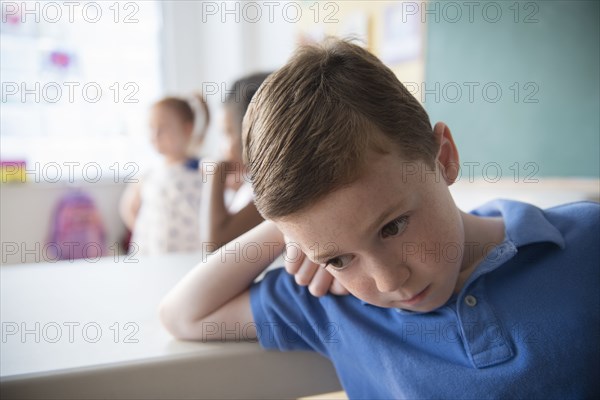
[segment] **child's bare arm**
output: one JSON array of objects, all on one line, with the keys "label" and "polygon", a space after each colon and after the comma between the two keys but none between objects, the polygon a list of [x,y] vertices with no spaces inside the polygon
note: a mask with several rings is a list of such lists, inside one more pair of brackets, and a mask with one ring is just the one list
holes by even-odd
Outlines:
[{"label": "child's bare arm", "polygon": [[[282,233],[270,222],[264,222],[255,228],[224,246],[215,253],[208,257],[207,261],[196,266],[170,291],[162,301],[159,308],[160,319],[168,331],[176,337],[182,339],[210,340],[224,338],[218,333],[227,329],[229,333],[237,325],[243,327],[253,322],[250,306],[249,288],[255,279],[282,251],[284,244]],[[253,339],[257,333],[252,329],[242,329],[243,339]],[[252,251],[252,261],[244,259],[243,254]],[[260,256],[254,256],[257,252]]]},{"label": "child's bare arm", "polygon": [[141,204],[141,183],[134,183],[127,186],[121,198],[119,206],[119,212],[122,219],[127,228],[132,232],[135,225],[135,223]]},{"label": "child's bare arm", "polygon": [[224,195],[225,189],[225,171],[226,163],[222,162],[211,162],[207,163],[211,168],[210,172],[204,171],[205,183],[203,191],[203,201],[201,209],[201,221],[203,228],[203,237],[205,241],[215,244],[217,248],[246,232],[257,225],[263,220],[256,208],[253,202],[251,202],[237,213],[233,214],[229,213],[225,205]]}]

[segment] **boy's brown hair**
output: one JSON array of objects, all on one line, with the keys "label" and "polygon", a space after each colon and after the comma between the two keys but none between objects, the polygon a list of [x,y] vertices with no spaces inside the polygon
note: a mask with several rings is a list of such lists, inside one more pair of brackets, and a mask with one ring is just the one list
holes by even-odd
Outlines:
[{"label": "boy's brown hair", "polygon": [[438,150],[427,113],[387,66],[366,50],[347,41],[330,38],[320,45],[309,45],[300,47],[286,65],[271,75],[259,90],[245,117],[243,130],[244,144],[244,155],[248,164],[255,193],[255,204],[265,219],[281,218],[302,210],[337,189],[356,181],[364,170],[368,148],[384,154],[394,150],[408,161],[422,160],[432,167]]}]

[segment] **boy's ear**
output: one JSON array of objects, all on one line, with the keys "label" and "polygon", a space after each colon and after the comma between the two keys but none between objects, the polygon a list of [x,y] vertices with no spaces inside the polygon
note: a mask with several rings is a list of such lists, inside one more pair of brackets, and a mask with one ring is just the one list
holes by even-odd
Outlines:
[{"label": "boy's ear", "polygon": [[459,155],[448,126],[442,122],[439,122],[435,124],[433,132],[439,147],[437,156],[436,157],[436,163],[440,169],[442,176],[448,185],[454,184],[458,176],[460,164],[459,163]]}]

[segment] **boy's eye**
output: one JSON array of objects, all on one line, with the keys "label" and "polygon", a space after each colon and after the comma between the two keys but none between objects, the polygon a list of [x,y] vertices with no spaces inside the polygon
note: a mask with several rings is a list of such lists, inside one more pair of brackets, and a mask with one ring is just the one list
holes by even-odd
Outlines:
[{"label": "boy's eye", "polygon": [[405,230],[408,223],[408,216],[402,216],[397,218],[384,226],[381,230],[381,237],[385,239],[385,238],[398,236]]},{"label": "boy's eye", "polygon": [[347,267],[347,266],[350,262],[351,261],[353,256],[349,255],[345,255],[343,256],[335,257],[326,261],[324,265],[324,269],[325,268],[329,266],[336,270],[341,270]]}]

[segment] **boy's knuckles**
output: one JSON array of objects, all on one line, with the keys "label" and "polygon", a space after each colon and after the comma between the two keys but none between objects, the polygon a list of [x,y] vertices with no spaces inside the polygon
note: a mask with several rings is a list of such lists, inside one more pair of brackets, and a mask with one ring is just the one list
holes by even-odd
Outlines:
[{"label": "boy's knuckles", "polygon": [[284,258],[286,270],[290,273],[296,273],[302,264],[306,259],[305,255],[297,245],[291,242],[289,242],[287,238],[285,238],[286,244],[284,251]]},{"label": "boy's knuckles", "polygon": [[289,261],[285,261],[284,264],[285,270],[290,274],[296,274],[299,270],[302,263],[300,262]]},{"label": "boy's knuckles", "polygon": [[305,286],[310,282],[304,278],[306,277],[301,276],[297,274],[295,276],[295,280],[298,285],[303,286]]},{"label": "boy's knuckles", "polygon": [[295,275],[297,283],[302,286],[306,286],[310,284],[313,280],[314,275],[314,271],[307,271],[307,273],[303,274],[297,274]]},{"label": "boy's knuckles", "polygon": [[305,286],[309,284],[313,278],[318,268],[318,266],[310,261],[307,257],[300,266],[295,275],[296,282],[300,285]]},{"label": "boy's knuckles", "polygon": [[327,292],[327,289],[324,289],[320,286],[316,286],[313,285],[309,286],[309,291],[312,295],[316,297],[320,297],[324,296]]},{"label": "boy's knuckles", "polygon": [[326,272],[322,270],[318,270],[310,283],[309,288],[309,292],[316,297],[320,297],[326,294],[330,287],[332,283],[333,277]]}]

